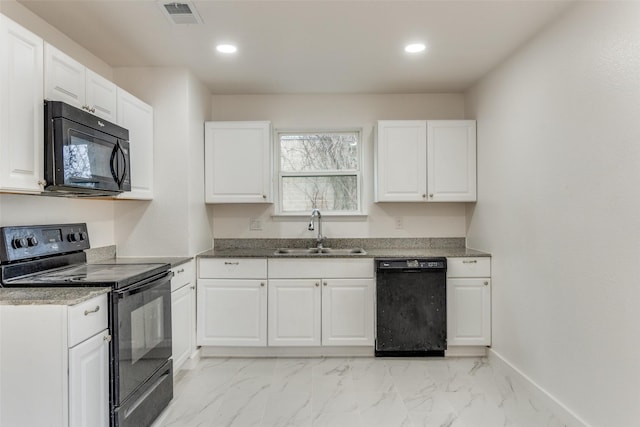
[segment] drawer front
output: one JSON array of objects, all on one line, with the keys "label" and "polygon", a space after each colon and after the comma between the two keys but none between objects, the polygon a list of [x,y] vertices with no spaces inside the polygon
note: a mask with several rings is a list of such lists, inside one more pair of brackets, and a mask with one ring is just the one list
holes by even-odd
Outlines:
[{"label": "drawer front", "polygon": [[199,278],[224,278],[263,279],[267,277],[267,259],[237,258],[204,258],[199,260]]},{"label": "drawer front", "polygon": [[456,257],[454,258],[447,258],[447,277],[491,277],[491,257]]},{"label": "drawer front", "polygon": [[68,330],[69,341],[68,346],[71,347],[102,331],[108,327],[108,295],[106,293],[97,297],[70,307],[69,307]]},{"label": "drawer front", "polygon": [[332,259],[269,259],[269,278],[311,278],[315,279],[344,278],[373,278],[374,272],[373,259],[369,258],[357,259],[331,258]]},{"label": "drawer front", "polygon": [[171,287],[172,291],[179,289],[195,280],[194,263],[192,260],[187,263],[182,264],[171,269],[174,274],[172,280]]}]

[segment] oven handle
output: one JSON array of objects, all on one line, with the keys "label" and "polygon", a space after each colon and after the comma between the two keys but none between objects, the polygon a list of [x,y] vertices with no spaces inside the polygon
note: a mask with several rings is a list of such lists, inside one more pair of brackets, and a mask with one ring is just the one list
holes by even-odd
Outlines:
[{"label": "oven handle", "polygon": [[140,282],[136,284],[122,289],[118,289],[113,292],[118,296],[119,300],[120,299],[157,287],[164,284],[168,281],[170,282],[174,272],[168,271],[160,277],[156,276]]}]

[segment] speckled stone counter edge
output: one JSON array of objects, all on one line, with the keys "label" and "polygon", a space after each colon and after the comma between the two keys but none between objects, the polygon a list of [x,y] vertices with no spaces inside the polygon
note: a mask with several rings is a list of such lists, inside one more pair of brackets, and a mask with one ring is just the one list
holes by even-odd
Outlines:
[{"label": "speckled stone counter edge", "polygon": [[79,287],[71,288],[67,287],[35,288],[0,288],[0,305],[61,305],[72,306],[109,292],[112,289],[108,287]]},{"label": "speckled stone counter edge", "polygon": [[[361,247],[368,250],[379,249],[432,249],[465,248],[465,238],[363,238],[333,239],[329,238],[324,240],[324,246],[338,248]],[[214,239],[214,250],[244,249],[301,248],[316,247],[316,239]]]},{"label": "speckled stone counter edge", "polygon": [[[364,248],[367,253],[363,255],[349,255],[349,258],[422,257],[440,256],[445,257],[491,256],[488,253],[466,248],[464,238],[355,238],[351,239],[326,239],[323,246],[335,248],[352,248],[357,247]],[[209,257],[288,257],[301,258],[310,257],[317,258],[318,255],[297,254],[293,255],[277,255],[273,252],[278,248],[307,248],[316,246],[315,239],[214,239],[214,249],[204,252],[197,256],[204,258]],[[324,255],[320,256],[324,258],[341,257],[338,255]]]}]

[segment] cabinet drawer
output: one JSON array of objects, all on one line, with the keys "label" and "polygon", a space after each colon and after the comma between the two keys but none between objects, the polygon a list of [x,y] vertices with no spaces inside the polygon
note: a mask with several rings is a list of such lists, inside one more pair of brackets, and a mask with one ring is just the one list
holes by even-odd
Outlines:
[{"label": "cabinet drawer", "polygon": [[447,277],[491,277],[491,257],[456,257],[447,259]]},{"label": "cabinet drawer", "polygon": [[369,258],[354,259],[334,258],[329,259],[269,259],[269,278],[310,278],[314,279],[337,278],[372,278],[374,273],[373,259]]},{"label": "cabinet drawer", "polygon": [[189,261],[189,262],[179,265],[171,269],[174,274],[172,280],[171,287],[172,291],[174,291],[181,288],[187,284],[192,282],[195,278],[194,273],[194,265],[193,261]]},{"label": "cabinet drawer", "polygon": [[199,278],[231,278],[258,279],[267,277],[267,259],[237,258],[221,258],[219,259],[207,258],[199,260]]},{"label": "cabinet drawer", "polygon": [[68,346],[71,347],[83,341],[108,327],[108,295],[106,293],[97,297],[70,307],[68,313]]}]

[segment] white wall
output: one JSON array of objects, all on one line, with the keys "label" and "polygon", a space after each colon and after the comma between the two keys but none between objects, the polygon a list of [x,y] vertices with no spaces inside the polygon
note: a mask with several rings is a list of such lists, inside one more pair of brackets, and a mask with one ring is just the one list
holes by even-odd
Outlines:
[{"label": "white wall", "polygon": [[208,211],[204,201],[204,123],[211,115],[211,95],[207,88],[190,73],[188,83],[188,101],[189,107],[188,124],[189,134],[188,141],[189,147],[188,156],[188,203],[189,243],[189,254],[199,253],[212,247],[212,225]]},{"label": "white wall", "polygon": [[42,38],[48,43],[54,46],[64,52],[95,72],[110,80],[112,79],[112,67],[73,40],[22,5],[13,0],[0,0],[0,12]]},{"label": "white wall", "polygon": [[[323,225],[323,233],[328,237],[465,237],[465,204],[373,203],[373,129],[377,120],[388,119],[459,119],[464,117],[464,98],[462,94],[438,94],[382,95],[214,95],[212,99],[213,113],[210,120],[270,120],[274,129],[283,128],[296,129],[348,127],[362,128],[365,153],[363,188],[365,207],[369,215],[365,218],[326,218]],[[213,237],[226,238],[262,238],[266,237],[309,238],[314,236],[313,232],[307,231],[308,218],[273,218],[274,205],[211,205],[209,209],[213,220]],[[263,231],[249,231],[250,217],[262,220]],[[397,215],[404,218],[404,229],[395,230],[394,219]]]},{"label": "white wall", "polygon": [[211,232],[204,205],[204,192],[197,182],[203,182],[203,159],[200,153],[199,162],[192,160],[197,157],[194,152],[203,152],[203,119],[210,114],[209,93],[184,68],[116,68],[114,74],[116,83],[154,107],[154,199],[150,201],[123,201],[115,204],[117,255],[126,256],[190,256],[211,247]]},{"label": "white wall", "polygon": [[490,251],[493,255],[493,350],[524,373],[590,425],[602,427],[632,427],[640,425],[639,385],[640,381],[640,251],[640,2],[586,2],[580,3],[471,90],[467,98],[467,117],[478,119],[479,161],[479,203],[469,210],[468,246]]},{"label": "white wall", "polygon": [[43,196],[8,194],[0,194],[0,226],[34,225],[64,223],[87,222],[91,247],[109,246],[114,244],[114,217],[113,200],[90,200]]},{"label": "white wall", "polygon": [[[114,245],[114,202],[109,200],[94,200],[74,199],[28,195],[0,194],[0,226],[84,222],[88,224],[91,247]],[[46,41],[54,45],[106,77],[110,79],[112,71],[108,65],[21,5],[12,0],[0,0],[0,12],[41,37]]]}]

